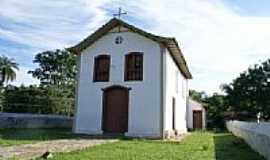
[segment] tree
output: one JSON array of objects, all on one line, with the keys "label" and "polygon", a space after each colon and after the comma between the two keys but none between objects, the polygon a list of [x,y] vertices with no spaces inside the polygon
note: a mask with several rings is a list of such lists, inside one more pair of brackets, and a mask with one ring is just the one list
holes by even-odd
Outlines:
[{"label": "tree", "polygon": [[42,97],[46,99],[46,104],[44,108],[46,110],[32,111],[35,112],[48,113],[63,114],[67,113],[71,114],[73,109],[74,103],[75,82],[76,68],[76,56],[70,52],[66,50],[60,50],[59,49],[52,51],[47,51],[39,53],[36,55],[33,62],[38,64],[38,66],[35,70],[27,72],[34,77],[40,80],[40,88],[43,94],[48,97]]},{"label": "tree", "polygon": [[18,65],[14,60],[13,58],[9,58],[3,55],[4,56],[0,56],[0,72],[2,77],[0,83],[0,84],[2,87],[5,82],[8,83],[10,81],[14,81],[16,78],[16,74],[15,70],[19,70]]},{"label": "tree", "polygon": [[67,91],[66,89],[58,88],[57,87],[39,86],[32,85],[28,86],[23,86],[18,87],[14,86],[8,86],[4,88],[3,97],[3,106],[2,111],[6,112],[25,113],[53,114],[64,115],[72,116],[74,107],[74,98],[70,96],[70,93],[66,93]]},{"label": "tree", "polygon": [[205,92],[203,91],[200,92],[195,90],[189,90],[189,96],[194,100],[199,102],[203,102],[204,100],[207,96]]},{"label": "tree", "polygon": [[212,94],[214,95],[205,98],[204,101],[204,105],[207,111],[207,119],[211,120],[213,122],[207,126],[211,128],[213,127],[222,128],[226,127],[225,126],[224,119],[224,113],[227,111],[229,111],[229,109],[226,98],[224,95],[221,95],[217,93]]},{"label": "tree", "polygon": [[32,71],[27,72],[33,75],[32,76],[40,80],[42,86],[51,86],[49,85],[57,86],[73,86],[75,82],[76,68],[76,64],[75,55],[71,53],[66,50],[60,50],[58,49],[54,51],[47,51],[40,53],[38,53],[35,57],[33,62],[39,64],[39,67]]},{"label": "tree", "polygon": [[233,110],[238,112],[241,111],[245,111],[253,114],[255,118],[257,112],[262,112],[265,119],[269,119],[270,117],[270,62],[270,58],[264,62],[260,64],[256,64],[253,66],[248,68],[248,70],[242,73],[236,78],[234,79],[232,83],[223,85],[223,89],[227,96],[228,101]]}]

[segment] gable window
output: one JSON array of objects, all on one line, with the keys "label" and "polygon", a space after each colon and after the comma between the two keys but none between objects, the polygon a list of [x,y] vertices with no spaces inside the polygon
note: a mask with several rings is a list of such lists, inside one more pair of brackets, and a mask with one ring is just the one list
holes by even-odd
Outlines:
[{"label": "gable window", "polygon": [[102,82],[109,81],[110,69],[110,56],[108,55],[98,55],[100,56],[95,57],[94,68],[94,74],[93,81],[96,82]]},{"label": "gable window", "polygon": [[125,81],[130,81],[143,80],[143,53],[139,52],[131,52],[125,56]]}]

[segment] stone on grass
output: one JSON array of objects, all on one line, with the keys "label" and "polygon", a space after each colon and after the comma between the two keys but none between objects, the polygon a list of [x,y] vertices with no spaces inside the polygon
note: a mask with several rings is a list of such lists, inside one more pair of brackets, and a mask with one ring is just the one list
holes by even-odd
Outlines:
[{"label": "stone on grass", "polygon": [[41,157],[41,158],[45,159],[49,159],[53,158],[53,154],[50,152],[48,151],[44,153]]}]

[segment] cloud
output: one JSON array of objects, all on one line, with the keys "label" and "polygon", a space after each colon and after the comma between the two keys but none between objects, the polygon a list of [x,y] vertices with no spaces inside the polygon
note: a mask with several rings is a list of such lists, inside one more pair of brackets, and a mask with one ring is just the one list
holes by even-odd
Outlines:
[{"label": "cloud", "polygon": [[24,67],[20,67],[20,70],[16,70],[16,80],[12,82],[7,83],[10,84],[18,86],[22,85],[22,84],[26,86],[33,85],[37,84],[36,85],[40,84],[39,83],[39,80],[34,78],[29,74],[27,73],[30,69],[31,71],[31,68]]},{"label": "cloud", "polygon": [[129,10],[137,11],[132,13],[139,19],[143,19],[143,21],[150,24],[149,31],[176,37],[179,42],[195,79],[191,81],[191,87],[200,90],[205,90],[209,92],[220,92],[219,87],[221,83],[228,83],[236,76],[250,65],[266,59],[270,54],[268,50],[270,39],[270,17],[254,17],[241,15],[221,1],[209,1],[203,0],[181,1],[172,0],[160,1],[151,0],[145,1],[140,0],[132,3],[128,2],[127,6]]},{"label": "cloud", "polygon": [[177,38],[183,51],[194,78],[191,82],[191,88],[211,92],[219,91],[220,84],[224,83],[228,83],[236,76],[250,65],[269,58],[270,54],[268,50],[270,41],[270,17],[261,17],[239,14],[234,6],[230,6],[223,1],[219,0],[212,1],[210,0],[159,0],[116,1],[102,0],[75,0],[71,1],[61,0],[48,0],[44,1],[40,0],[30,0],[26,1],[10,0],[1,0],[0,20],[7,23],[0,23],[0,38],[10,41],[28,46],[33,50],[39,51],[48,49],[61,48],[77,43],[103,24],[112,17],[112,9],[116,10],[119,5],[128,12],[125,20],[150,32]]},{"label": "cloud", "polygon": [[1,5],[0,16],[3,22],[4,19],[7,24],[2,24],[2,28],[0,25],[0,35],[1,37],[14,42],[24,44],[36,48],[44,49],[59,48],[69,45],[78,40],[86,33],[88,33],[101,22],[104,21],[106,15],[104,10],[100,8],[107,3],[103,0],[97,1],[98,0],[91,1],[91,6],[87,0],[75,0],[71,1],[61,0],[45,0],[47,1],[39,0],[28,0],[27,2],[15,0],[1,0]]},{"label": "cloud", "polygon": [[63,48],[68,47],[78,42],[95,30],[100,24],[105,23],[106,17],[106,10],[101,8],[108,2],[105,0],[92,0],[91,3],[87,0],[75,0],[71,1],[61,0],[29,0],[25,1],[11,0],[1,0],[0,3],[1,8],[0,13],[0,55],[5,55],[14,58],[20,65],[20,70],[17,74],[17,80],[11,84],[19,85],[22,83],[26,85],[33,83],[36,84],[37,80],[32,78],[26,72],[36,66],[32,62],[34,54],[47,50],[52,50],[58,48]]}]

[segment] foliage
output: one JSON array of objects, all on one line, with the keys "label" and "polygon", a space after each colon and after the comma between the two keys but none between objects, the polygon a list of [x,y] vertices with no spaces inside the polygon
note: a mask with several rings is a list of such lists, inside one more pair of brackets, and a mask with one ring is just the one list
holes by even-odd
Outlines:
[{"label": "foliage", "polygon": [[227,106],[227,102],[225,96],[217,93],[214,93],[214,94],[210,96],[208,95],[203,91],[199,92],[195,90],[190,90],[189,95],[191,98],[192,99],[202,104],[207,111],[207,115],[208,125],[207,123],[208,128],[223,128],[225,127],[224,118],[224,112],[228,111],[229,109]]},{"label": "foliage", "polygon": [[205,106],[205,107],[207,111],[207,119],[212,121],[208,125],[209,128],[225,128],[224,115],[225,112],[228,111],[227,103],[226,99],[224,95],[221,95],[217,93],[215,93],[211,96],[206,97],[203,101]]},{"label": "foliage", "polygon": [[3,105],[4,101],[3,103],[4,99],[4,87],[0,85],[0,112],[3,112]]},{"label": "foliage", "polygon": [[72,115],[73,113],[74,99],[71,94],[69,89],[53,87],[46,87],[28,86],[30,87],[20,86],[22,87],[7,86],[3,94],[4,95],[3,110],[5,112],[29,113],[52,114]]},{"label": "foliage", "polygon": [[27,72],[31,74],[32,74],[32,76],[40,80],[41,84],[41,85],[48,86],[60,86],[65,87],[74,86],[75,81],[76,69],[76,56],[66,50],[60,50],[58,49],[54,51],[47,51],[39,53],[35,56],[35,58],[33,62],[38,64],[40,66],[39,67],[32,71]]},{"label": "foliage", "polygon": [[222,160],[265,160],[255,152],[250,149],[249,146],[242,141],[240,145],[234,146],[233,142],[239,139],[228,133],[222,133],[216,134],[208,132],[195,132],[181,141],[182,142],[172,141],[144,140],[122,140],[118,142],[102,145],[96,146],[79,151],[67,153],[56,153],[52,159],[59,160],[66,160],[89,159],[102,160],[106,159],[113,160],[147,160],[151,159],[152,160],[156,159],[163,160],[171,160],[175,159],[184,160],[215,160],[213,159]]},{"label": "foliage", "polygon": [[189,97],[192,97],[190,98],[198,102],[203,102],[205,97],[207,96],[205,92],[203,91],[199,92],[195,90],[189,90]]},{"label": "foliage", "polygon": [[4,83],[4,82],[9,83],[7,82],[12,81],[16,79],[16,74],[15,70],[19,70],[18,65],[15,61],[14,63],[14,59],[6,57],[7,56],[0,56],[0,72],[2,77],[1,78],[0,83],[1,87]]},{"label": "foliage", "polygon": [[248,70],[242,73],[229,84],[223,85],[223,89],[227,95],[227,98],[230,106],[232,106],[232,110],[237,112],[241,111],[245,111],[251,113],[255,118],[257,112],[262,112],[265,119],[270,119],[270,63],[270,58],[268,60],[260,64],[256,64],[248,69]]},{"label": "foliage", "polygon": [[[73,114],[74,99],[75,93],[75,86],[76,64],[76,56],[66,50],[57,49],[53,51],[48,51],[42,52],[37,54],[33,62],[39,65],[35,70],[28,72],[34,77],[40,80],[40,84],[39,93],[35,93],[31,95],[33,99],[39,101],[37,106],[41,107],[35,107],[34,105],[30,105],[29,108],[34,107],[30,112],[35,112],[59,114]],[[28,105],[31,103],[24,103],[24,105]]]}]

